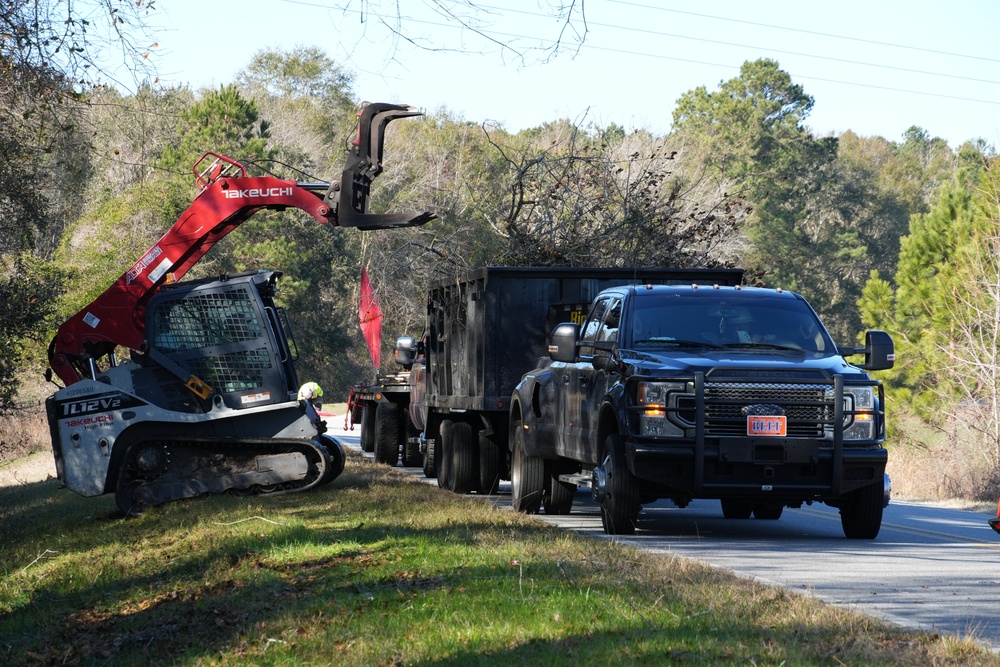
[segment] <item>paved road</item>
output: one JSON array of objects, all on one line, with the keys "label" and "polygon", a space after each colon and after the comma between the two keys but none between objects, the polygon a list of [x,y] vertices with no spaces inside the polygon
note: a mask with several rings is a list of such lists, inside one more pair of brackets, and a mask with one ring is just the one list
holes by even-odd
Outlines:
[{"label": "paved road", "polygon": [[[682,510],[665,501],[643,507],[636,536],[612,538],[651,552],[694,558],[769,584],[776,584],[906,626],[964,637],[973,636],[983,645],[1000,652],[1000,538],[985,522],[993,515],[893,501],[886,510],[881,531],[876,541],[844,539],[837,511],[822,504],[785,511],[780,521],[723,519],[718,501],[696,501]],[[557,517],[538,516],[549,523],[600,539],[612,539],[602,532],[599,511],[583,489],[575,498],[572,515]],[[343,422],[333,419],[331,434],[359,452],[358,432],[337,431]],[[501,507],[510,507],[509,484],[490,500]],[[419,469],[399,469],[423,480]]]}]

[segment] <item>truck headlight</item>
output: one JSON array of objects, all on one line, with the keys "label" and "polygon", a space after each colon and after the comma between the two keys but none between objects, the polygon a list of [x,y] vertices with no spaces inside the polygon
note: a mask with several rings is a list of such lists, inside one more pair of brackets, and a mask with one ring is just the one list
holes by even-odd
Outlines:
[{"label": "truck headlight", "polygon": [[873,439],[875,435],[875,392],[873,387],[844,387],[844,440],[853,440]]},{"label": "truck headlight", "polygon": [[639,435],[653,437],[681,437],[685,435],[684,429],[674,423],[668,417],[668,413],[674,412],[670,408],[677,409],[677,397],[686,392],[686,384],[678,382],[640,382],[638,385],[636,399],[639,410]]}]

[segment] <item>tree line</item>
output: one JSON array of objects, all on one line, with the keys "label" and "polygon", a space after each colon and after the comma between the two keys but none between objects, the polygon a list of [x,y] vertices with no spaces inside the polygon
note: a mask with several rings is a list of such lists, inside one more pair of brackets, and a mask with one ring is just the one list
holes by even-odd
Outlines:
[{"label": "tree line", "polygon": [[[994,148],[979,139],[954,147],[914,126],[896,140],[855,135],[815,136],[806,125],[814,99],[773,59],[745,63],[736,77],[682,94],[672,113],[672,131],[666,135],[559,119],[517,133],[434,109],[418,120],[393,123],[387,134],[386,169],[373,188],[373,211],[433,210],[440,219],[423,227],[377,232],[329,229],[296,212],[260,213],[219,243],[188,277],[259,268],[283,270],[282,301],[293,316],[305,375],[323,385],[334,400],[346,396],[348,385],[392,370],[390,353],[383,369],[372,369],[357,325],[359,271],[366,266],[383,309],[386,347],[397,335],[422,333],[426,285],[482,265],[743,267],[752,283],[799,291],[809,299],[839,341],[852,344],[866,327],[886,328],[897,341],[899,364],[885,375],[892,399],[927,421],[962,419],[971,425],[993,477],[1000,468],[1000,381],[996,356],[1000,325],[999,211],[1000,181]],[[13,409],[26,377],[40,377],[55,326],[99,294],[167,230],[196,196],[191,166],[206,150],[228,155],[257,173],[310,181],[337,179],[360,106],[353,75],[316,48],[258,52],[230,83],[209,91],[145,83],[129,95],[78,76],[86,64],[54,54],[56,39],[82,57],[91,45],[56,30],[63,20],[30,24],[16,9],[0,16],[9,38],[0,42],[0,357],[0,408]],[[109,4],[108,8],[130,8],[128,21],[140,21],[144,3]]]}]

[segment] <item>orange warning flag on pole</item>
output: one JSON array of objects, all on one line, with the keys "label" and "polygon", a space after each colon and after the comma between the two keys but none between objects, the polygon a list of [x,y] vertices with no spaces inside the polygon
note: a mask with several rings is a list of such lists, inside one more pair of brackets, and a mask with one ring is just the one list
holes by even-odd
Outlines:
[{"label": "orange warning flag on pole", "polygon": [[360,327],[370,353],[376,372],[380,370],[381,331],[382,327],[382,313],[375,295],[370,283],[366,269],[362,268],[360,288],[360,298],[359,311]]}]

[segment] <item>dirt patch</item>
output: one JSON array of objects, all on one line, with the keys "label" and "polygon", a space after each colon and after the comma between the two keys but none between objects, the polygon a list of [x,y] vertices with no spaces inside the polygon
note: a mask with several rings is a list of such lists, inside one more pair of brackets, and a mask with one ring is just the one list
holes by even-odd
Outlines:
[{"label": "dirt patch", "polygon": [[41,482],[56,477],[56,472],[52,453],[47,451],[40,451],[0,464],[0,488]]}]

